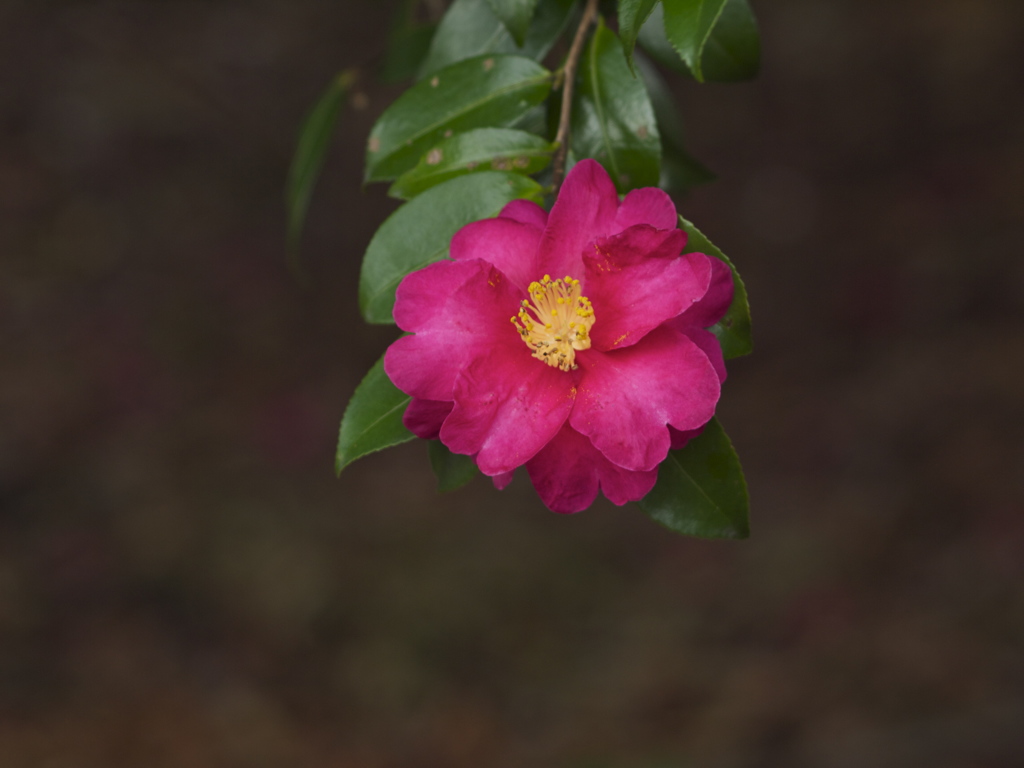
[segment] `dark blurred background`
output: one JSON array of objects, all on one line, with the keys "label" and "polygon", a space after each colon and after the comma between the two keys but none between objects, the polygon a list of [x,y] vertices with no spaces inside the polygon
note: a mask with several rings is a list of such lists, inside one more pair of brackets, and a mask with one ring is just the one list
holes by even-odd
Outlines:
[{"label": "dark blurred background", "polygon": [[363,78],[365,102],[345,111],[311,210],[303,250],[310,286],[292,280],[284,256],[283,184],[300,120],[340,68],[379,61],[393,4],[371,0],[263,2],[6,2],[0,5],[0,767],[203,766],[729,768],[1010,768],[1024,763],[1024,6],[1017,0],[782,0],[755,2],[764,37],[764,73],[754,84],[700,86],[674,78],[692,150],[720,176],[679,204],[738,263],[752,296],[757,353],[732,363],[720,414],[745,463],[752,500],[753,537],[744,543],[688,541],[659,528],[636,509],[602,503],[575,517],[546,512],[523,475],[501,494],[480,478],[453,495],[437,495],[422,443],[365,458],[336,480],[331,469],[337,424],[349,395],[396,330],[362,325],[356,305],[356,278],[365,243],[394,206],[381,187],[360,190],[362,149],[373,119],[402,89]]}]

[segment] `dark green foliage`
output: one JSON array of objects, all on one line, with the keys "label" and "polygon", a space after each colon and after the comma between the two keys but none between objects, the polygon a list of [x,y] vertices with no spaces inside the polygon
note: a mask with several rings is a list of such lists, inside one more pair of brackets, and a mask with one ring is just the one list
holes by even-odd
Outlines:
[{"label": "dark green foliage", "polygon": [[471,457],[453,453],[438,440],[430,440],[429,445],[429,454],[432,469],[438,480],[438,491],[445,492],[455,490],[465,485],[473,479],[478,473],[476,465]]},{"label": "dark green foliage", "polygon": [[287,227],[288,250],[294,254],[297,248],[312,192],[319,174],[336,122],[338,113],[354,77],[352,71],[344,71],[333,80],[305,120],[301,129],[294,157],[289,171],[286,191]]},{"label": "dark green foliage", "polygon": [[535,134],[513,129],[483,128],[454,135],[428,150],[416,166],[399,177],[388,191],[391,196],[403,199],[409,199],[437,184],[460,175],[491,170],[510,171],[531,176],[550,165],[554,145]]},{"label": "dark green foliage", "polygon": [[620,44],[614,33],[600,22],[581,61],[573,112],[571,144],[576,160],[588,157],[598,160],[609,173],[621,194],[636,187],[655,186],[659,183],[661,147],[653,108],[643,83],[631,73]]},{"label": "dark green foliage", "polygon": [[752,353],[751,316],[745,286],[731,260],[719,249],[692,223],[680,216],[680,226],[689,236],[684,252],[699,252],[719,258],[731,268],[734,284],[734,296],[732,304],[721,321],[709,329],[719,339],[724,356],[728,359],[746,355]]},{"label": "dark green foliage", "polygon": [[684,448],[671,452],[659,468],[658,480],[653,490],[638,503],[641,509],[657,522],[678,533],[707,538],[727,538],[740,539],[749,536],[749,501],[745,479],[736,453],[717,419],[713,418],[698,436],[690,440]]},{"label": "dark green foliage", "polygon": [[365,254],[360,279],[359,296],[361,313],[369,323],[391,323],[395,289],[404,275],[447,257],[450,239],[458,229],[473,221],[497,215],[506,203],[516,198],[530,198],[540,202],[542,188],[530,178],[515,173],[488,171],[457,177],[429,189],[395,211],[382,225],[372,239]]},{"label": "dark green foliage", "polygon": [[383,356],[370,370],[356,389],[347,407],[342,420],[336,454],[335,469],[338,474],[350,463],[367,454],[412,440],[416,437],[403,426],[402,417],[411,398],[393,385],[383,369]]},{"label": "dark green foliage", "polygon": [[460,132],[481,127],[503,127],[509,125],[547,97],[551,84],[551,73],[529,58],[507,55],[484,55],[456,63],[417,83],[398,98],[381,116],[372,129],[367,146],[365,182],[391,180],[415,166],[421,156],[440,140]]}]

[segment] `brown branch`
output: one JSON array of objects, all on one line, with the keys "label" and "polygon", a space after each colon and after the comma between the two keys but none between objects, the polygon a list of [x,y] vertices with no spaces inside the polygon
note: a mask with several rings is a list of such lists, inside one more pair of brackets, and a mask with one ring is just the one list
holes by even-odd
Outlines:
[{"label": "brown branch", "polygon": [[553,171],[552,178],[553,192],[557,196],[565,174],[565,166],[569,145],[569,137],[573,90],[576,73],[587,31],[597,18],[597,0],[588,0],[562,70],[562,99],[559,123],[555,139],[557,146],[552,162]]}]

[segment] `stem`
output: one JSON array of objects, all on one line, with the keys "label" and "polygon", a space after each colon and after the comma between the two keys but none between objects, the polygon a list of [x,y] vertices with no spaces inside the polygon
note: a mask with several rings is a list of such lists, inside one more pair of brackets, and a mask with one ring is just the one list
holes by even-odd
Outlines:
[{"label": "stem", "polygon": [[577,69],[587,31],[597,16],[597,0],[586,0],[586,5],[562,71],[562,99],[559,123],[555,141],[558,146],[553,157],[553,169],[552,178],[553,192],[557,196],[565,174],[565,164],[569,147],[569,137],[573,91]]}]

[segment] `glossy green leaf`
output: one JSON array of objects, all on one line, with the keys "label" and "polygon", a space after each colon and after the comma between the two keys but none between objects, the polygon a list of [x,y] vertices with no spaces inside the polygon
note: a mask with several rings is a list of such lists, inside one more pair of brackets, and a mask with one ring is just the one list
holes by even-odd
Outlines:
[{"label": "glossy green leaf", "polygon": [[680,216],[680,227],[689,235],[684,252],[698,252],[719,258],[729,266],[732,272],[734,287],[734,299],[722,320],[709,329],[719,339],[725,359],[730,359],[752,353],[751,317],[745,285],[731,260],[718,248],[692,223]]},{"label": "glossy green leaf", "polygon": [[504,127],[512,123],[546,98],[551,88],[551,73],[531,59],[507,55],[486,55],[453,64],[408,89],[382,114],[372,129],[367,147],[365,181],[391,180],[415,166],[420,157],[440,140],[456,133],[480,127]]},{"label": "glossy green leaf", "polygon": [[545,136],[549,134],[548,111],[548,101],[531,109],[519,118],[508,127],[513,129],[527,132],[539,136]]},{"label": "glossy green leaf", "polygon": [[373,366],[356,389],[346,409],[341,424],[335,464],[336,473],[340,473],[348,464],[365,455],[414,439],[415,435],[403,426],[402,417],[411,398],[393,385],[383,369],[383,356]]},{"label": "glossy green leaf", "polygon": [[477,475],[478,471],[475,463],[470,456],[452,453],[446,446],[438,440],[430,440],[429,445],[429,451],[431,466],[438,481],[438,491],[445,492],[455,490],[467,484]]},{"label": "glossy green leaf", "polygon": [[573,0],[540,0],[522,46],[518,46],[512,36],[486,0],[455,0],[441,21],[419,73],[421,79],[455,62],[487,53],[516,54],[539,61],[544,58],[564,29],[573,5]]},{"label": "glossy green leaf", "polygon": [[689,154],[685,147],[685,137],[683,123],[679,115],[673,95],[656,69],[643,54],[636,52],[636,66],[646,87],[655,113],[662,145],[662,161],[659,186],[675,195],[684,195],[694,186],[714,180],[715,175]]},{"label": "glossy green leaf", "polygon": [[537,5],[537,0],[487,0],[493,12],[502,22],[512,36],[517,46],[523,46],[526,34]]},{"label": "glossy green leaf", "polygon": [[436,28],[436,24],[421,24],[416,21],[416,10],[419,0],[404,0],[396,13],[389,32],[387,46],[381,71],[381,79],[387,82],[397,82],[413,78],[418,71],[428,51]]},{"label": "glossy green leaf", "polygon": [[654,9],[658,0],[618,0],[618,25],[620,38],[627,61],[631,69],[633,69],[633,52],[638,35],[642,26]]},{"label": "glossy green leaf", "polygon": [[287,237],[289,251],[294,253],[297,248],[312,193],[334,130],[339,110],[354,79],[354,72],[344,71],[335,78],[306,118],[301,128],[295,154],[289,170],[286,191],[286,205],[288,218]]},{"label": "glossy green leaf", "polygon": [[637,69],[646,89],[658,124],[660,139],[663,147],[672,144],[682,146],[685,142],[685,134],[684,125],[676,105],[675,98],[668,85],[658,71],[642,53],[638,52],[635,57]]},{"label": "glossy green leaf", "polygon": [[659,180],[661,148],[654,112],[643,82],[631,73],[621,46],[614,33],[600,21],[580,64],[579,80],[575,95],[571,129],[571,145],[574,155],[579,159],[590,157],[598,160],[607,170],[621,194],[633,188],[657,185]]},{"label": "glossy green leaf", "polygon": [[714,26],[704,48],[702,63],[704,78],[709,81],[724,82],[747,80],[757,76],[760,65],[760,41],[757,23],[747,0],[727,0],[718,21]]},{"label": "glossy green leaf", "polygon": [[695,79],[702,83],[705,79],[702,71],[704,50],[712,31],[723,11],[727,0],[662,0],[664,8],[664,17],[665,31],[668,39],[689,68]]},{"label": "glossy green leaf", "polygon": [[741,539],[749,536],[749,501],[746,483],[738,458],[732,445],[717,419],[713,418],[698,436],[694,438],[682,449],[669,452],[667,459],[659,466],[657,483],[648,495],[639,501],[640,508],[655,521],[678,533],[707,538],[726,538]]},{"label": "glossy green leaf", "polygon": [[389,191],[390,196],[408,199],[442,182],[465,174],[490,170],[511,171],[527,175],[536,173],[549,165],[555,146],[541,137],[523,131],[495,128],[483,128],[451,136],[430,149],[415,167],[398,178]]},{"label": "glossy green leaf", "polygon": [[[701,72],[704,80],[722,82],[750,79],[759,71],[760,41],[756,22],[747,0],[726,0],[719,16],[705,41],[700,59]],[[693,71],[682,58],[682,53],[674,47],[666,33],[666,17],[663,8],[659,4],[642,27],[638,36],[638,43],[660,64],[674,71],[694,75]]]},{"label": "glossy green leaf", "polygon": [[456,231],[470,222],[496,216],[504,206],[513,199],[526,198],[541,203],[544,191],[534,180],[519,174],[496,171],[487,171],[458,177],[433,187],[398,208],[382,225],[372,239],[365,254],[360,279],[359,298],[362,315],[369,323],[391,323],[395,289],[405,275],[446,257],[451,239]]},{"label": "glossy green leaf", "polygon": [[709,183],[717,178],[715,174],[707,168],[684,149],[676,146],[665,146],[663,150],[663,160],[659,185],[671,194],[679,196],[687,194],[693,187]]},{"label": "glossy green leaf", "polygon": [[659,3],[642,26],[637,38],[638,42],[649,55],[659,64],[675,72],[689,74],[689,70],[678,53],[669,41],[665,33],[664,10],[661,4]]}]

